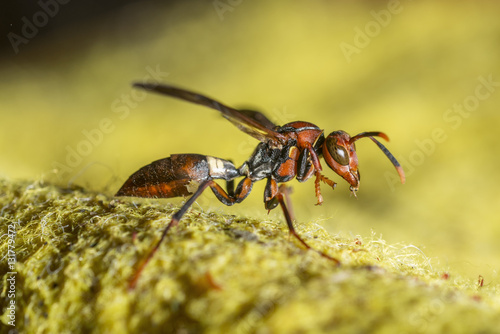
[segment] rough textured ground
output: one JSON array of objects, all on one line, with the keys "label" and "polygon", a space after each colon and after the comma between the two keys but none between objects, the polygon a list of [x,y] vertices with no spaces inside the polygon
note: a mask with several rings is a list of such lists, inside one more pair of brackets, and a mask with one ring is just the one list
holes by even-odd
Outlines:
[{"label": "rough textured ground", "polygon": [[[9,289],[15,288],[15,327],[19,332],[42,333],[124,333],[128,332],[215,333],[223,331],[233,333],[303,333],[330,331],[356,333],[444,333],[491,333],[500,327],[500,299],[496,287],[462,280],[447,272],[432,267],[418,249],[403,245],[389,245],[374,236],[358,237],[353,239],[327,234],[317,223],[297,224],[297,230],[312,246],[342,260],[340,268],[314,252],[303,249],[289,237],[284,223],[280,221],[258,221],[241,217],[228,216],[192,209],[170,235],[143,273],[134,291],[126,288],[138,262],[145,257],[154,240],[158,239],[175,208],[163,201],[154,202],[118,200],[77,188],[64,189],[48,184],[0,180],[1,286],[2,322],[9,331]],[[8,262],[9,240],[14,240],[16,262]]]}]

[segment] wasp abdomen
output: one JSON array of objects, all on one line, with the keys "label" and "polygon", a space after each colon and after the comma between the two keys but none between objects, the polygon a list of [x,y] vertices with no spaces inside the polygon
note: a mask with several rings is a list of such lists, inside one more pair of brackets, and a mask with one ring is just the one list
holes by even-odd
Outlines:
[{"label": "wasp abdomen", "polygon": [[172,155],[168,158],[155,161],[150,164],[143,167],[129,177],[129,178],[117,193],[116,196],[134,196],[154,198],[167,198],[192,195],[197,189],[199,184],[205,180],[214,179],[218,179],[231,180],[240,175],[234,165],[229,161],[209,156],[197,154],[179,154],[177,155]]}]

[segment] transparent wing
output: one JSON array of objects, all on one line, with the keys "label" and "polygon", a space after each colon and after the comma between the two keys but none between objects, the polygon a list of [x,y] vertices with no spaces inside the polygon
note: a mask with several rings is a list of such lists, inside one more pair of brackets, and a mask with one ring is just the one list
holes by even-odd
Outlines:
[{"label": "transparent wing", "polygon": [[222,115],[242,131],[252,136],[260,141],[265,142],[270,140],[284,143],[287,138],[274,130],[275,125],[265,116],[261,113],[257,111],[247,110],[236,110],[206,96],[193,92],[179,88],[163,84],[145,83],[134,83],[133,86],[139,88],[174,97],[190,102],[202,105],[220,111]]}]

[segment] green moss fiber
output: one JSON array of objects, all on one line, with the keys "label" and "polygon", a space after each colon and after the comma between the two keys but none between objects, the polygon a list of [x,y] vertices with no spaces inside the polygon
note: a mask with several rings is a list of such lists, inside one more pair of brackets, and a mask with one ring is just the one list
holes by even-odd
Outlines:
[{"label": "green moss fiber", "polygon": [[[314,252],[305,250],[288,235],[286,225],[281,221],[262,221],[213,213],[208,210],[191,209],[169,236],[144,271],[134,291],[126,287],[137,263],[145,257],[176,209],[166,201],[121,200],[77,188],[65,189],[48,184],[0,180],[0,248],[2,256],[8,252],[8,225],[15,224],[15,274],[16,330],[28,333],[201,333],[324,333],[492,333],[500,327],[500,300],[497,286],[482,286],[456,277],[442,269],[432,268],[428,259],[417,248],[403,245],[389,245],[375,236],[350,238],[328,234],[316,223],[297,224],[298,233],[312,246],[340,259],[343,265],[339,267]],[[0,265],[2,331],[13,329],[8,323],[8,272],[12,271],[4,256]]]}]

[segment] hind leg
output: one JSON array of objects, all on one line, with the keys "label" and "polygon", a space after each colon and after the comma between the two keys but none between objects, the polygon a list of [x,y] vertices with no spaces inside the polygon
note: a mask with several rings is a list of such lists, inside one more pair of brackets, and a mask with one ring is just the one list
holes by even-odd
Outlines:
[{"label": "hind leg", "polygon": [[170,222],[165,228],[160,239],[149,253],[148,255],[139,266],[137,270],[134,275],[129,282],[129,288],[133,289],[137,283],[138,280],[142,272],[146,266],[158,249],[165,238],[167,234],[170,229],[178,224],[180,220],[187,211],[191,206],[207,187],[211,186],[211,184],[215,184],[214,180],[209,180],[202,183],[197,190],[172,217]]},{"label": "hind leg", "polygon": [[224,191],[215,181],[209,180],[202,182],[194,193],[172,217],[170,223],[165,228],[160,239],[145,259],[140,265],[129,283],[129,288],[134,288],[144,268],[156,252],[165,238],[171,228],[177,225],[183,216],[196,200],[203,192],[208,187],[210,187],[218,199],[223,203],[227,205],[232,205],[240,202],[248,196],[252,188],[252,181],[248,178],[244,178],[239,184],[235,192],[233,191],[234,185],[233,181],[228,181],[228,192]]}]

